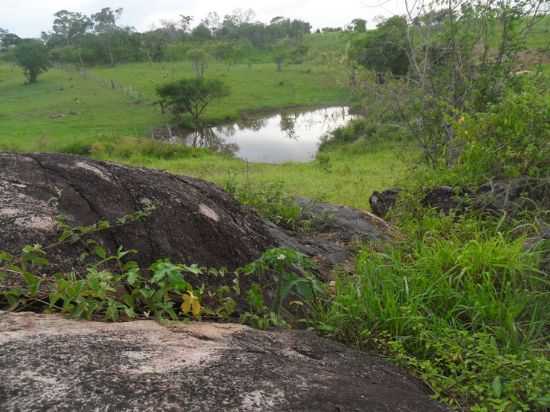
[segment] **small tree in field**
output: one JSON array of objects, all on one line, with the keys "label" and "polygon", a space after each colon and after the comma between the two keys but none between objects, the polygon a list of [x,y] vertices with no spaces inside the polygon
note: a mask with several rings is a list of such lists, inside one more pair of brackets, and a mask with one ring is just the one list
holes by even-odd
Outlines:
[{"label": "small tree in field", "polygon": [[190,115],[194,127],[198,129],[202,126],[202,115],[209,104],[216,99],[229,95],[229,89],[221,80],[207,80],[199,78],[197,79],[185,79],[163,85],[157,88],[157,92],[160,97],[159,103],[163,109],[169,109],[180,123],[184,115]]},{"label": "small tree in field", "polygon": [[35,83],[40,74],[47,71],[50,65],[49,60],[49,54],[47,49],[41,41],[35,40],[26,40],[28,41],[23,41],[18,44],[15,50],[15,58],[18,65],[22,67],[26,78],[29,84]]}]

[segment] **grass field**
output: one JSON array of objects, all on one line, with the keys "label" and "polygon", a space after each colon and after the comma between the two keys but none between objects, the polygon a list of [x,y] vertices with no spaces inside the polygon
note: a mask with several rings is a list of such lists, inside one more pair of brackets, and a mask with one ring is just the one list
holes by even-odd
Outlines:
[{"label": "grass field", "polygon": [[[0,149],[34,151],[63,151],[90,154],[96,158],[161,169],[203,178],[223,185],[229,179],[242,183],[265,184],[278,181],[290,193],[364,208],[368,208],[368,199],[372,191],[389,187],[403,174],[410,159],[403,156],[395,156],[396,152],[410,152],[397,149],[394,145],[363,146],[352,150],[344,148],[331,151],[324,155],[325,160],[306,164],[289,163],[284,165],[248,164],[240,160],[204,151],[191,151],[181,156],[166,156],[166,152],[158,155],[148,150],[149,143],[139,137],[148,136],[153,128],[169,122],[169,116],[163,116],[154,104],[156,86],[164,82],[193,75],[191,65],[186,62],[174,63],[121,65],[114,68],[97,68],[89,70],[86,77],[77,72],[54,69],[42,76],[37,84],[26,87],[19,69],[5,65],[0,67]],[[315,68],[307,65],[289,66],[279,73],[274,64],[261,64],[252,66],[240,65],[229,68],[220,64],[211,64],[207,72],[208,78],[222,78],[232,89],[232,95],[213,104],[206,116],[211,122],[238,117],[241,112],[266,110],[292,106],[319,106],[349,102],[349,91],[345,88],[344,70]],[[123,88],[130,87],[140,94],[140,99],[128,95]],[[105,149],[109,144],[128,149],[115,151]],[[117,89],[112,89],[111,80],[115,82]]]},{"label": "grass field", "polygon": [[248,183],[260,187],[275,183],[280,185],[285,192],[330,202],[368,209],[369,205],[368,200],[373,191],[388,188],[405,175],[408,167],[414,164],[418,156],[418,151],[414,146],[401,143],[376,143],[337,148],[323,153],[322,159],[309,163],[287,163],[279,165],[267,164],[247,164],[241,160],[200,150],[179,156],[168,156],[164,153],[157,155],[146,148],[147,144],[133,139],[125,139],[114,153],[99,145],[98,149],[93,155],[98,158],[133,165],[160,169],[201,178],[217,183],[222,186],[229,182],[243,184]]},{"label": "grass field", "polygon": [[[169,116],[163,116],[155,103],[155,89],[157,85],[176,79],[193,76],[191,65],[187,62],[154,64],[142,63],[89,70],[85,78],[77,72],[53,69],[42,76],[36,85],[25,86],[23,76],[18,68],[6,65],[0,66],[0,147],[24,150],[55,150],[64,145],[77,141],[101,138],[115,139],[126,136],[149,136],[152,129],[170,121]],[[349,97],[341,70],[335,69],[324,69],[309,67],[305,65],[285,67],[282,73],[277,72],[274,64],[253,65],[251,69],[246,65],[236,65],[229,70],[223,64],[211,64],[207,72],[208,78],[222,78],[233,91],[230,96],[213,104],[206,115],[209,120],[215,122],[225,119],[238,117],[240,112],[273,109],[292,106],[315,106],[348,102]],[[124,92],[124,88],[130,88],[141,95],[139,99]],[[115,82],[117,88],[112,90],[111,81]]]}]

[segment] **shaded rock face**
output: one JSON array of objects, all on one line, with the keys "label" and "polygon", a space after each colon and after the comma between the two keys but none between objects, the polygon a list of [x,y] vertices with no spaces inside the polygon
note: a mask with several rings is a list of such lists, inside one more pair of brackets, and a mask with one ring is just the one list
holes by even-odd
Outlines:
[{"label": "shaded rock face", "polygon": [[[236,268],[256,258],[274,243],[263,222],[253,213],[242,208],[228,195],[214,185],[195,179],[172,175],[157,171],[125,167],[72,156],[48,154],[0,154],[0,224],[3,229],[0,235],[0,249],[16,252],[24,245],[38,243],[49,244],[56,240],[56,218],[62,214],[71,225],[79,226],[95,224],[101,219],[115,220],[143,209],[150,204],[157,206],[149,218],[100,233],[100,241],[112,251],[119,246],[140,251],[136,258],[143,264],[148,264],[159,258],[169,258],[175,261],[219,267]],[[58,260],[65,270],[67,261],[79,254],[65,249]]]},{"label": "shaded rock face", "polygon": [[353,256],[354,249],[363,242],[376,241],[388,241],[393,239],[398,235],[397,231],[382,219],[368,212],[349,207],[318,202],[303,198],[296,198],[297,202],[302,209],[302,217],[310,221],[311,229],[308,233],[298,235],[297,239],[303,246],[297,246],[298,250],[302,249],[303,253],[313,256],[322,256],[324,263],[333,266],[350,260]]},{"label": "shaded rock face", "polygon": [[[73,226],[93,225],[103,218],[113,222],[153,204],[157,207],[146,219],[110,229],[93,236],[113,253],[119,246],[139,251],[132,257],[144,267],[161,258],[169,258],[174,262],[195,263],[204,266],[233,269],[244,265],[259,257],[264,250],[273,247],[291,247],[313,257],[317,256],[331,266],[350,257],[349,244],[353,236],[362,239],[390,239],[391,235],[387,224],[371,214],[349,208],[318,204],[308,209],[322,224],[321,235],[298,236],[261,219],[252,211],[242,207],[230,196],[216,186],[200,180],[147,169],[133,168],[68,155],[50,154],[0,154],[0,249],[18,253],[24,245],[37,243],[49,245],[58,239],[56,220],[61,215]],[[69,271],[84,265],[79,259],[83,251],[83,245],[79,244],[48,252],[54,271]]]},{"label": "shaded rock face", "polygon": [[[506,212],[513,215],[522,211],[535,208],[550,209],[550,179],[538,179],[526,177],[522,177],[505,181],[494,181],[481,185],[476,191],[457,187],[443,186],[432,188],[425,192],[422,202],[424,206],[434,208],[448,214],[452,210],[463,211],[468,208],[488,213],[497,213]],[[400,189],[390,189],[382,192],[374,192],[370,199],[371,207],[375,215],[383,217],[394,206],[399,195]]]},{"label": "shaded rock face", "polygon": [[27,313],[11,314],[0,311],[0,411],[85,410],[134,411],[367,411],[444,411],[443,407],[430,399],[422,385],[399,369],[378,358],[353,350],[306,332],[285,331],[263,332],[232,324],[173,323],[165,327],[151,321],[112,324],[67,320],[54,315],[40,315]]},{"label": "shaded rock face", "polygon": [[458,195],[452,187],[446,186],[441,186],[429,190],[425,195],[422,201],[423,206],[431,208],[434,208],[447,214],[452,210],[457,209],[462,206],[465,193]]},{"label": "shaded rock face", "polygon": [[389,189],[381,192],[375,191],[369,199],[371,209],[375,215],[381,217],[385,217],[389,211],[395,204],[401,191],[400,189]]}]

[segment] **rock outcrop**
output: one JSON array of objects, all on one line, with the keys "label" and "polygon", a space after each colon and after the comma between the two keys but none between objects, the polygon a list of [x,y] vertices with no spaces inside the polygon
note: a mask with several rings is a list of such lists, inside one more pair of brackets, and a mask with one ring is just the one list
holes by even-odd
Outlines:
[{"label": "rock outcrop", "polygon": [[164,327],[153,321],[142,321],[119,324],[73,321],[58,316],[27,313],[11,314],[0,311],[0,410],[5,411],[160,411],[264,411],[370,411],[445,411],[443,407],[431,400],[422,384],[399,369],[376,357],[347,348],[304,331],[281,331],[263,332],[232,324],[172,323]]},{"label": "rock outcrop", "polygon": [[[262,219],[249,209],[243,208],[229,195],[215,185],[200,180],[147,169],[129,167],[67,155],[53,154],[24,154],[0,153],[0,248],[16,254],[24,245],[39,243],[47,246],[58,239],[56,219],[62,215],[71,226],[91,225],[103,219],[114,222],[121,217],[131,215],[152,205],[156,207],[149,216],[142,220],[115,227],[94,235],[97,240],[113,253],[120,246],[140,252],[133,257],[145,268],[159,258],[169,258],[174,262],[196,263],[202,266],[233,269],[249,263],[270,247],[293,247],[311,256],[327,260],[329,264],[336,264],[349,257],[349,238],[343,239],[342,233],[353,227],[353,236],[362,239],[388,239],[392,236],[388,225],[369,213],[341,207],[316,205],[311,211],[318,213],[317,220],[324,222],[322,236],[312,233],[302,237],[288,232]],[[81,258],[84,246],[79,243],[50,252],[53,270],[70,271],[82,265]],[[335,218],[337,225],[329,225]]]},{"label": "rock outcrop", "polygon": [[[473,190],[468,188],[445,186],[434,187],[426,191],[421,200],[423,205],[447,213],[453,210],[460,212],[470,208],[485,213],[500,213],[505,212],[511,216],[533,208],[550,209],[550,178],[539,178],[521,177],[516,179],[490,181]],[[381,192],[374,192],[370,199],[371,208],[377,216],[384,217],[395,204],[399,196],[400,189],[389,189]]]},{"label": "rock outcrop", "polygon": [[381,192],[375,191],[373,193],[369,199],[370,206],[374,214],[382,218],[386,216],[389,211],[395,204],[401,191],[400,189],[397,188],[393,189],[388,189]]},{"label": "rock outcrop", "polygon": [[[0,225],[3,229],[0,235],[0,250],[16,252],[24,245],[38,243],[49,245],[57,239],[56,219],[62,215],[69,224],[77,226],[92,225],[105,218],[112,222],[153,205],[157,207],[148,218],[109,230],[98,235],[100,241],[113,252],[120,246],[139,251],[136,257],[144,266],[159,258],[168,258],[180,262],[191,262],[209,266],[235,268],[253,260],[274,243],[263,223],[254,213],[244,210],[228,195],[216,186],[199,180],[151,170],[125,167],[103,162],[93,161],[74,156],[51,154],[0,154]],[[71,270],[81,252],[80,248],[63,248],[55,262],[60,269]]]}]

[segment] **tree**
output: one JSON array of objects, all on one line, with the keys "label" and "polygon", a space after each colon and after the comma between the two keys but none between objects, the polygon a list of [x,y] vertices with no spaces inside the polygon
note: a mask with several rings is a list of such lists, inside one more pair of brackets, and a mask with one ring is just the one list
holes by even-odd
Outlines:
[{"label": "tree", "polygon": [[198,78],[200,79],[185,79],[163,85],[157,88],[157,93],[160,97],[159,103],[163,111],[166,109],[170,110],[178,121],[181,122],[184,115],[190,115],[192,124],[196,129],[202,128],[202,116],[205,110],[212,101],[229,95],[229,89],[222,81],[218,80]]},{"label": "tree", "polygon": [[289,56],[291,47],[289,39],[285,39],[278,41],[273,50],[273,55],[275,62],[277,66],[277,71],[280,72],[282,71],[282,68],[285,61]]},{"label": "tree", "polygon": [[351,55],[350,57],[362,66],[380,73],[390,72],[395,75],[403,75],[407,74],[409,67],[409,57],[407,53],[407,22],[405,18],[399,16],[395,16],[390,18],[378,25],[377,30],[368,33],[363,37],[355,41],[350,51]]},{"label": "tree", "polygon": [[48,51],[44,44],[38,40],[26,40],[21,42],[16,46],[15,55],[16,63],[23,68],[23,70],[29,84],[35,83],[40,74],[47,71],[50,65]]},{"label": "tree", "polygon": [[21,38],[15,34],[11,33],[7,30],[0,28],[0,50],[6,50],[10,47],[17,45],[21,40]]},{"label": "tree", "polygon": [[425,160],[431,167],[452,167],[459,158],[463,148],[456,138],[456,130],[463,117],[488,110],[503,99],[509,89],[519,86],[516,72],[520,61],[518,53],[526,43],[527,36],[533,26],[549,13],[549,0],[505,0],[496,2],[491,0],[456,0],[440,1],[422,0],[411,2],[405,0],[407,15],[393,17],[381,23],[376,31],[369,31],[354,43],[350,53],[353,57],[352,61],[377,72],[389,71],[398,76],[378,82],[364,82],[360,85],[371,89],[366,93],[378,106],[383,99],[392,103],[386,111],[394,116],[392,123],[396,123],[421,145]]},{"label": "tree", "polygon": [[241,44],[234,42],[223,42],[216,45],[215,46],[212,51],[212,55],[219,61],[225,62],[228,70],[241,59],[242,59],[245,54],[245,49],[246,45]]},{"label": "tree", "polygon": [[208,40],[212,38],[212,32],[203,22],[193,29],[193,30],[191,34],[194,39],[201,40]]},{"label": "tree", "polygon": [[363,33],[366,32],[367,24],[367,20],[358,18],[353,20],[350,26],[351,31],[359,33]]},{"label": "tree", "polygon": [[52,33],[47,34],[43,34],[43,38],[46,40],[49,47],[64,46],[72,46],[77,48],[79,61],[82,66],[84,64],[82,56],[82,42],[86,34],[93,26],[92,18],[77,12],[72,12],[65,10],[61,10],[54,14],[55,19],[53,24]]},{"label": "tree", "polygon": [[57,39],[65,45],[74,45],[86,32],[92,28],[93,24],[92,20],[87,16],[77,12],[72,12],[65,10],[61,10],[54,14],[55,19],[54,19],[52,36]]},{"label": "tree", "polygon": [[150,62],[157,62],[161,60],[164,56],[166,45],[168,42],[168,34],[164,30],[158,29],[156,30],[147,32],[140,34],[141,40],[141,47],[145,53],[147,57]]},{"label": "tree", "polygon": [[113,52],[113,43],[115,34],[122,29],[117,24],[117,22],[122,15],[123,9],[121,8],[114,10],[109,7],[105,7],[99,12],[92,15],[92,20],[94,23],[94,28],[96,33],[102,41],[109,57],[111,66],[115,66],[115,60]]}]

